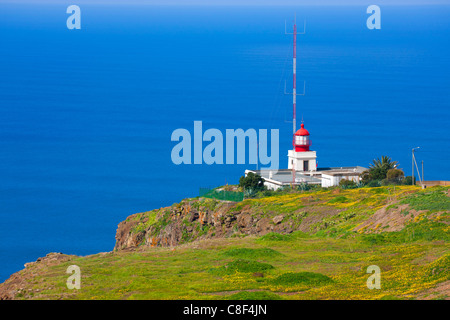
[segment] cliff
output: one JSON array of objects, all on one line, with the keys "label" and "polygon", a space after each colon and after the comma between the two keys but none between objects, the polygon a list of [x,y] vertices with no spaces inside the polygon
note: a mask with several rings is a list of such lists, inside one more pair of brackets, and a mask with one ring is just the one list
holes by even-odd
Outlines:
[{"label": "cliff", "polygon": [[[0,299],[235,299],[239,298],[258,299],[369,299],[394,298],[407,299],[450,298],[450,187],[435,187],[423,190],[413,186],[391,187],[321,190],[291,193],[274,192],[263,198],[232,202],[203,198],[186,199],[171,206],[128,216],[117,228],[115,249],[111,252],[82,257],[53,253],[25,265],[25,269],[14,274],[0,286]],[[367,278],[366,267],[377,264],[383,271],[383,290],[364,290]],[[66,287],[67,267],[74,264],[81,268],[81,290],[70,290]]]},{"label": "cliff", "polygon": [[[249,199],[239,203],[203,198],[186,199],[172,206],[132,215],[119,224],[116,234],[116,244],[114,250],[143,246],[154,247],[158,246],[171,247],[194,240],[255,235],[261,236],[271,232],[287,234],[297,231],[314,234],[320,231],[327,233],[336,232],[336,228],[344,229],[348,232],[378,233],[382,231],[401,231],[406,224],[427,211],[414,208],[408,203],[399,201],[409,194],[414,193],[417,188],[398,187],[394,188],[372,188],[341,190],[335,189],[325,192],[279,193],[274,192],[272,196],[260,199]],[[435,218],[443,212],[432,212],[429,218]]]}]

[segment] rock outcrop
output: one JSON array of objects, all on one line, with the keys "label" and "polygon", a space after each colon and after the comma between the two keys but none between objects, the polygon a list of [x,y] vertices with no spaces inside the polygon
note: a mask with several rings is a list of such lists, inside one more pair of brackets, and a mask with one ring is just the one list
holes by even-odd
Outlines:
[{"label": "rock outcrop", "polygon": [[224,237],[235,235],[263,235],[269,232],[290,233],[294,230],[291,221],[284,221],[284,215],[278,215],[274,217],[270,214],[258,212],[245,206],[241,208],[234,202],[200,198],[200,199],[187,200],[172,206],[130,216],[124,221],[119,224],[116,234],[116,241],[115,250],[119,250],[143,245],[150,246],[174,246],[197,239]]},{"label": "rock outcrop", "polygon": [[63,262],[69,261],[77,256],[75,256],[58,253],[48,253],[45,257],[38,258],[35,262],[24,263],[25,269],[15,273],[8,279],[4,283],[0,284],[0,300],[9,300],[16,299],[18,295],[25,299],[28,297],[39,294],[40,289],[30,289],[29,286],[28,281],[32,280],[35,276],[40,274],[43,269],[52,266],[57,265]]}]

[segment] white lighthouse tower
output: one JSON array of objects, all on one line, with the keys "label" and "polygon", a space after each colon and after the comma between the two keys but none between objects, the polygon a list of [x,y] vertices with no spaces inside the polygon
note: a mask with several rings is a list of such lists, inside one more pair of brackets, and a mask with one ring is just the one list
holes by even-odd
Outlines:
[{"label": "white lighthouse tower", "polygon": [[305,172],[317,171],[317,160],[316,151],[310,151],[309,148],[311,145],[310,135],[308,131],[304,128],[303,122],[300,129],[294,134],[293,144],[294,148],[288,151],[288,169],[292,169],[296,171]]},{"label": "white lighthouse tower", "polygon": [[339,185],[341,179],[352,180],[356,182],[360,181],[360,174],[368,169],[360,166],[338,167],[331,167],[317,168],[317,158],[316,151],[310,151],[311,144],[310,133],[306,130],[302,119],[301,128],[297,131],[296,124],[296,96],[305,94],[305,83],[303,86],[303,94],[298,94],[296,90],[296,49],[297,27],[294,21],[293,33],[284,33],[293,35],[293,89],[292,93],[287,93],[285,88],[285,94],[293,94],[293,129],[292,134],[293,140],[293,148],[288,151],[288,169],[270,170],[246,170],[245,175],[251,172],[260,175],[264,180],[264,184],[268,189],[275,190],[290,186],[294,189],[297,185],[303,188],[304,184],[319,185],[323,187],[331,187]]}]

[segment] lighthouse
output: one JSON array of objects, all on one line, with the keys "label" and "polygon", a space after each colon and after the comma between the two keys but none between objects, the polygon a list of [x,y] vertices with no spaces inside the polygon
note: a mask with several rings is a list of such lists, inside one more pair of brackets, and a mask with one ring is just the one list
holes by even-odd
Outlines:
[{"label": "lighthouse", "polygon": [[317,171],[316,159],[317,159],[316,151],[311,151],[310,148],[311,145],[310,134],[305,128],[303,122],[300,129],[295,132],[293,139],[293,149],[288,151],[288,169],[303,172]]},{"label": "lighthouse", "polygon": [[[291,135],[293,147],[288,152],[288,169],[270,170],[245,170],[245,177],[251,172],[261,176],[264,180],[264,184],[268,189],[273,190],[290,186],[294,189],[297,186],[303,186],[304,184],[317,185],[324,187],[329,187],[338,186],[342,179],[351,180],[358,183],[361,179],[360,174],[369,169],[359,166],[355,166],[327,167],[317,168],[317,158],[316,151],[310,150],[311,144],[310,133],[305,127],[302,119],[301,127],[297,131],[296,124],[296,111],[297,105],[296,100],[296,96],[301,96],[305,94],[305,84],[303,84],[303,93],[299,94],[296,89],[296,68],[297,64],[296,57],[297,52],[296,48],[297,29],[295,21],[294,24],[293,33],[287,33],[285,24],[285,34],[289,34],[293,35],[293,91],[290,93],[286,92],[286,83],[285,86],[285,94],[293,94],[293,127]],[[305,30],[304,26],[303,35]]]}]

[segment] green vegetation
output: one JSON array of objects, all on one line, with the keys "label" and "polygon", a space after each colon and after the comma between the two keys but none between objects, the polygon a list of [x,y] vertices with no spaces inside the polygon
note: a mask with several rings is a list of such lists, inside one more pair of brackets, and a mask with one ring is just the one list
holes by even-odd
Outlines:
[{"label": "green vegetation", "polygon": [[338,196],[328,201],[328,203],[343,203],[348,202],[348,199],[344,196]]},{"label": "green vegetation", "polygon": [[426,241],[450,241],[450,235],[449,228],[446,224],[430,220],[426,217],[422,217],[420,221],[408,223],[401,231],[389,232],[374,234],[364,234],[361,240],[367,243],[380,245],[390,243],[396,244]]},{"label": "green vegetation", "polygon": [[239,180],[239,186],[243,188],[244,189],[244,193],[246,197],[253,197],[256,193],[265,189],[264,182],[265,180],[260,176],[252,172],[248,172],[247,176],[242,176]]},{"label": "green vegetation", "polygon": [[353,188],[357,187],[357,184],[352,180],[342,179],[339,183],[339,185],[340,187],[345,189],[349,188]]},{"label": "green vegetation", "polygon": [[[355,188],[273,193],[268,197],[248,199],[236,204],[226,203],[229,213],[245,212],[248,217],[266,219],[268,228],[285,226],[292,228],[286,233],[269,232],[263,235],[251,235],[236,237],[229,233],[225,237],[193,241],[193,234],[183,230],[183,244],[174,247],[142,246],[137,248],[76,258],[59,264],[46,265],[37,270],[39,263],[27,267],[18,274],[30,277],[21,286],[25,289],[17,292],[16,299],[235,299],[251,300],[266,299],[371,299],[375,300],[416,299],[449,299],[441,285],[450,279],[450,226],[449,187],[436,187],[424,189],[414,186],[383,186],[375,188]],[[183,225],[204,235],[222,231],[211,225],[202,225],[197,221],[184,220],[176,212],[185,210],[190,203],[198,209],[223,210],[221,202],[213,199],[198,199],[199,204],[188,200],[172,206],[173,211],[165,208],[131,216],[129,222],[140,222],[132,229],[139,234],[148,228],[160,231],[174,219],[183,221]],[[68,265],[78,265],[81,270],[81,290],[69,290],[66,286]],[[377,265],[381,270],[381,290],[367,289],[367,267]],[[282,223],[276,224],[271,221],[276,215],[283,215]],[[241,232],[236,224],[228,229],[237,236]],[[387,233],[388,226],[395,228]]]},{"label": "green vegetation", "polygon": [[278,295],[271,292],[263,291],[250,292],[246,291],[242,291],[237,293],[230,296],[229,299],[232,300],[282,300],[282,298]]},{"label": "green vegetation", "polygon": [[282,285],[289,285],[304,284],[309,285],[318,286],[330,283],[333,281],[329,277],[319,273],[309,272],[289,272],[281,275],[275,278],[271,281],[273,284]]},{"label": "green vegetation", "polygon": [[249,273],[262,272],[268,270],[275,269],[272,265],[266,263],[262,263],[257,261],[241,259],[239,259],[229,263],[224,266],[212,269],[210,269],[210,273],[217,275],[225,275],[234,274],[239,272],[242,273]]},{"label": "green vegetation", "polygon": [[269,248],[259,248],[255,249],[247,248],[237,248],[239,249],[234,249],[228,250],[224,252],[224,255],[236,258],[249,259],[256,259],[261,258],[261,259],[273,257],[283,255],[277,251],[274,250]]},{"label": "green vegetation", "polygon": [[412,209],[419,210],[442,211],[450,211],[450,197],[446,194],[446,190],[442,187],[434,187],[431,191],[427,191],[411,195],[400,202],[402,204],[409,204]]},{"label": "green vegetation", "polygon": [[263,236],[258,239],[260,241],[289,241],[293,240],[293,237],[291,235],[285,234],[281,234],[272,232]]},{"label": "green vegetation", "polygon": [[244,193],[239,191],[222,190],[205,188],[200,188],[199,196],[202,197],[220,200],[230,201],[234,201],[238,202],[243,200],[244,198]]},{"label": "green vegetation", "polygon": [[374,159],[370,165],[368,170],[364,171],[360,176],[362,180],[362,184],[368,187],[378,187],[382,185],[400,185],[404,184],[409,185],[411,184],[411,178],[408,180],[405,179],[404,172],[400,169],[398,169],[398,162],[393,160],[387,156],[383,156],[380,158]]}]

